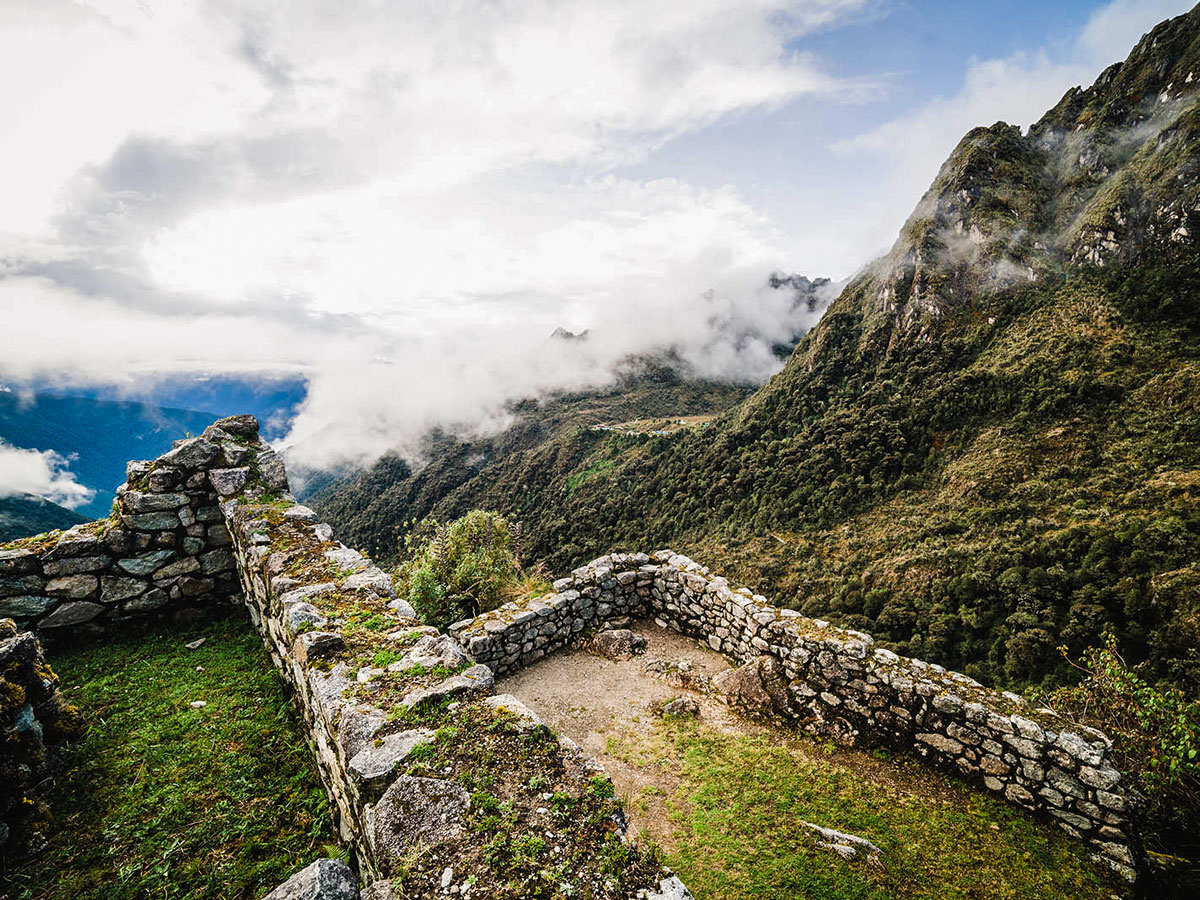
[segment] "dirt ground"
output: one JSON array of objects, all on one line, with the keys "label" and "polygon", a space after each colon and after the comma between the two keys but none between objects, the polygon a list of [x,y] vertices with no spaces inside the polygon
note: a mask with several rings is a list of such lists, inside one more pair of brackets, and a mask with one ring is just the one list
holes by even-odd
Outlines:
[{"label": "dirt ground", "polygon": [[685,690],[667,683],[662,676],[644,669],[649,660],[690,661],[693,671],[710,677],[731,666],[726,659],[703,644],[645,621],[633,623],[629,629],[647,639],[646,653],[623,661],[614,661],[584,650],[557,653],[497,682],[496,692],[513,694],[523,701],[551,727],[575,741],[606,770],[624,802],[632,826],[665,848],[673,844],[673,828],[663,803],[679,784],[673,773],[660,767],[631,765],[610,751],[614,740],[627,744],[651,740],[657,707],[678,697],[688,696],[698,702],[702,722],[726,732],[762,732],[765,727],[736,716],[716,694]]}]

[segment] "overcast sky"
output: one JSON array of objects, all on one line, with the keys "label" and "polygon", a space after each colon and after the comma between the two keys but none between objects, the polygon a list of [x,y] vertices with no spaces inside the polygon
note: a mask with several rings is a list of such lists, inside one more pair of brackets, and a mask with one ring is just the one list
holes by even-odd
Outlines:
[{"label": "overcast sky", "polygon": [[[444,2],[210,0],[157,3],[128,0],[0,0],[0,197],[0,380],[125,381],[169,371],[299,371],[310,378],[311,394],[291,437],[314,464],[366,458],[409,442],[431,424],[494,425],[505,399],[600,381],[620,354],[675,343],[702,374],[763,379],[775,368],[768,343],[796,325],[794,312],[761,286],[772,269],[843,278],[886,248],[948,151],[968,128],[1002,119],[1027,126],[1074,84],[1089,83],[1154,24],[1189,7],[1169,0],[958,2],[899,0],[460,0]],[[586,351],[546,343],[557,325],[596,335]]]}]

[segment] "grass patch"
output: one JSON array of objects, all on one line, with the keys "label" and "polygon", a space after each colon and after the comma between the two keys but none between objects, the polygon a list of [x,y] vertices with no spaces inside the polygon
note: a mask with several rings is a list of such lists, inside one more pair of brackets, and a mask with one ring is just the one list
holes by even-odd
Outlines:
[{"label": "grass patch", "polygon": [[[67,769],[50,797],[54,820],[50,851],[10,875],[12,900],[247,900],[261,896],[311,860],[335,852],[327,800],[285,689],[248,622],[237,617],[206,621],[174,634],[151,633],[55,654],[50,658],[68,699],[82,710],[90,729],[85,739],[68,750]],[[197,652],[184,649],[184,642],[203,636],[208,640]],[[190,708],[199,699],[208,703],[203,709]]]},{"label": "grass patch", "polygon": [[[667,813],[674,826],[673,845],[664,849],[664,858],[700,900],[764,900],[800,897],[833,899],[926,898],[941,900],[1035,900],[1109,898],[1122,890],[1080,844],[1058,831],[941,775],[903,763],[892,781],[866,777],[829,759],[811,757],[802,744],[761,735],[731,735],[690,721],[661,721],[649,738],[612,739],[608,750],[633,765],[658,767],[680,778],[677,788],[665,798]],[[868,838],[884,850],[881,866],[863,859],[846,861],[816,843],[799,819]],[[913,790],[919,772],[922,790]]]}]

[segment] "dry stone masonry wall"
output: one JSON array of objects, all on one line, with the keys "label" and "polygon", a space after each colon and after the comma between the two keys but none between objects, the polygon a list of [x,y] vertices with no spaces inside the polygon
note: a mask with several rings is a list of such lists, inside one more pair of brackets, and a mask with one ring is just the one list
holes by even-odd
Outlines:
[{"label": "dry stone masonry wall", "polygon": [[451,625],[450,631],[475,659],[504,675],[567,644],[578,634],[620,616],[653,615],[660,625],[699,639],[751,671],[778,710],[811,731],[849,740],[862,739],[916,752],[944,768],[954,770],[1020,806],[1051,817],[1066,831],[1090,843],[1104,860],[1128,877],[1134,877],[1138,854],[1133,821],[1135,799],[1110,761],[1111,744],[1104,734],[1066,722],[1047,709],[1034,708],[1016,694],[996,692],[966,676],[876,647],[871,637],[773,606],[762,596],[731,588],[726,580],[684,556],[662,550],[654,554],[614,554],[600,558],[554,583],[555,594],[517,601],[473,619]]},{"label": "dry stone masonry wall", "polygon": [[11,860],[39,852],[45,845],[45,831],[51,817],[45,799],[56,765],[55,751],[64,743],[81,735],[81,719],[77,711],[67,704],[58,689],[58,681],[46,662],[38,639],[29,632],[19,632],[11,619],[0,620],[0,858]]},{"label": "dry stone masonry wall", "polygon": [[[557,737],[514,697],[494,696],[492,669],[471,659],[452,638],[418,622],[410,605],[395,598],[390,577],[358,552],[334,540],[332,529],[291,496],[284,467],[248,415],[219,420],[199,437],[185,439],[156,461],[130,463],[111,519],[3,546],[0,552],[0,610],[47,638],[92,638],[123,624],[152,617],[179,617],[200,606],[243,601],[273,660],[293,688],[342,839],[350,846],[365,900],[393,900],[393,879],[405,878],[405,896],[437,896],[494,878],[503,883],[513,872],[495,870],[504,853],[483,856],[483,843],[499,839],[485,828],[468,827],[481,795],[470,790],[486,785],[509,809],[504,829],[547,837],[548,858],[538,862],[599,897],[636,894],[648,900],[688,900],[686,888],[658,864],[628,846],[623,813],[604,775],[571,741]],[[302,870],[270,896],[308,896],[354,900],[360,888],[346,867],[325,859]],[[33,633],[14,638],[20,647],[37,646]]]},{"label": "dry stone masonry wall", "polygon": [[254,483],[276,491],[287,488],[282,464],[270,449],[258,450],[257,421],[242,415],[210,427],[202,436],[177,442],[175,448],[153,462],[130,462],[111,517],[62,532],[10,544],[0,551],[0,614],[51,640],[66,637],[88,638],[132,620],[175,614],[236,599],[240,589],[220,501]]}]

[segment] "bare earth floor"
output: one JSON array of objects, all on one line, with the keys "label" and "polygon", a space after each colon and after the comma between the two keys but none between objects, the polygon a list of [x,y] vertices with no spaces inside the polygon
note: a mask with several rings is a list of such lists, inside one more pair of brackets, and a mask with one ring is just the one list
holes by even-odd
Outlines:
[{"label": "bare earth floor", "polygon": [[[611,775],[637,837],[655,843],[700,900],[821,897],[826,898],[1110,898],[1125,893],[1080,847],[1060,832],[918,763],[879,751],[842,748],[795,733],[783,725],[751,721],[733,712],[716,693],[680,689],[646,666],[651,660],[689,661],[692,672],[711,677],[731,664],[706,646],[646,621],[630,626],[648,642],[645,654],[619,662],[585,651],[563,651],[499,681],[496,690],[517,696],[555,729],[580,744]],[[846,860],[818,844],[801,820],[859,835],[878,844],[883,853]],[[660,716],[661,705],[683,695],[698,702],[698,720]]]}]

